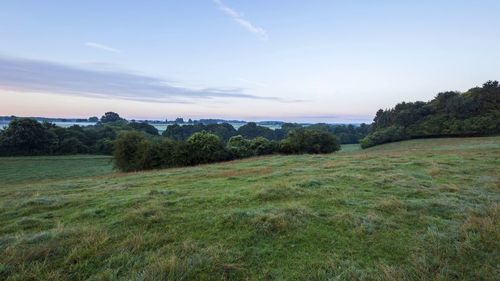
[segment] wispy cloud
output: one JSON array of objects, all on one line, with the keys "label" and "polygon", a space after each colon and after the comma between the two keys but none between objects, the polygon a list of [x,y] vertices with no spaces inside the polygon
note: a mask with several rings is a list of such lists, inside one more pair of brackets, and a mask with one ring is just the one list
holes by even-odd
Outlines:
[{"label": "wispy cloud", "polygon": [[110,52],[118,53],[122,52],[121,51],[117,49],[103,44],[92,42],[87,42],[86,41],[85,46],[102,50]]},{"label": "wispy cloud", "polygon": [[282,99],[274,97],[262,97],[245,93],[243,89],[237,88],[230,89],[220,88],[212,88],[196,89],[174,85],[164,79],[118,71],[107,71],[88,69],[67,65],[37,60],[0,57],[0,89],[17,91],[36,92],[92,97],[132,100],[138,101],[168,103],[196,103],[204,100],[218,98],[237,98],[282,101]]},{"label": "wispy cloud", "polygon": [[266,30],[253,24],[249,21],[244,19],[242,14],[239,13],[231,8],[227,6],[219,0],[213,0],[214,3],[226,14],[242,27],[248,31],[252,33],[257,35],[260,39],[266,40],[268,39],[268,35]]},{"label": "wispy cloud", "polygon": [[238,78],[238,80],[246,84],[252,85],[260,87],[268,87],[268,85],[264,83],[259,82],[250,80],[243,78]]}]

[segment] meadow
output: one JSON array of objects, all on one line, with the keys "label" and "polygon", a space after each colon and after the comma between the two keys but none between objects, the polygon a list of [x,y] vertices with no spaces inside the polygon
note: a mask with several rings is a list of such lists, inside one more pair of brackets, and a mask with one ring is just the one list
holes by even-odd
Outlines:
[{"label": "meadow", "polygon": [[91,156],[25,157],[0,158],[0,280],[499,280],[500,273],[500,137],[477,138],[423,139],[386,144],[362,150],[356,145],[344,146],[339,153],[319,155],[267,156],[200,166],[131,173],[114,172],[109,157]]}]

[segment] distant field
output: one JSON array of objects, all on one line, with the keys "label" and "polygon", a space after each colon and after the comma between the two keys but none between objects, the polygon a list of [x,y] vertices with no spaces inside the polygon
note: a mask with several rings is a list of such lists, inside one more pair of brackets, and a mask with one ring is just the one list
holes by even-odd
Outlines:
[{"label": "distant field", "polygon": [[126,174],[112,173],[109,158],[81,157],[0,159],[0,280],[340,280],[500,280],[500,137],[417,140],[388,144],[360,151],[354,145],[344,147],[343,152],[327,155],[269,156],[202,166]]},{"label": "distant field", "polygon": [[82,155],[80,156],[51,156],[29,157],[0,157],[0,179],[3,184],[8,184],[47,181],[53,180],[102,175],[107,174],[112,172],[112,158],[108,156],[90,156]]},{"label": "distant field", "polygon": [[351,152],[356,151],[361,149],[361,148],[359,144],[345,144],[341,145],[341,152]]}]

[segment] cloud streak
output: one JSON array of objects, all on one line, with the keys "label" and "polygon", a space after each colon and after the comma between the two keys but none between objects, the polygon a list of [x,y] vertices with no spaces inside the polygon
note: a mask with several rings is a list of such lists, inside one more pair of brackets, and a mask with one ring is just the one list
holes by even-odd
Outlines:
[{"label": "cloud streak", "polygon": [[262,97],[248,94],[239,88],[230,89],[218,88],[212,88],[196,89],[179,86],[175,86],[163,79],[148,76],[116,71],[104,71],[87,69],[68,65],[36,60],[0,57],[0,89],[16,91],[49,93],[98,98],[119,99],[148,102],[171,103],[197,103],[204,100],[219,98],[230,98],[283,101],[275,97]]},{"label": "cloud streak", "polygon": [[85,45],[86,46],[88,47],[102,50],[115,53],[121,53],[121,51],[112,47],[103,44],[92,42],[86,42]]},{"label": "cloud streak", "polygon": [[236,11],[222,3],[222,1],[218,0],[213,0],[213,1],[221,10],[235,21],[235,22],[248,31],[256,35],[261,39],[263,40],[267,40],[268,39],[268,35],[266,30],[253,24],[249,21],[244,19],[242,15]]}]

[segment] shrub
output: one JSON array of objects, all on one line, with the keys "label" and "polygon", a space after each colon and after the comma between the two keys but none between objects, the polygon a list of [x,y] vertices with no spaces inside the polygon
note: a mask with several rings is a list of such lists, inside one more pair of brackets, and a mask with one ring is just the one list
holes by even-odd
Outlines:
[{"label": "shrub", "polygon": [[275,153],[279,151],[279,143],[275,141],[270,141],[267,139],[263,137],[258,137],[250,141],[250,149],[253,151],[254,155],[266,155]]},{"label": "shrub", "polygon": [[405,133],[404,128],[397,126],[390,126],[390,127],[376,131],[368,136],[361,140],[361,147],[366,148],[384,143],[397,141],[404,140],[410,138]]},{"label": "shrub", "polygon": [[59,152],[65,154],[76,154],[87,153],[89,152],[89,148],[85,145],[78,139],[74,137],[69,138],[65,139],[60,143],[59,149]]},{"label": "shrub", "polygon": [[31,155],[50,154],[57,150],[58,143],[58,139],[56,135],[45,126],[33,119],[25,118],[21,118],[12,120],[7,128],[3,130],[0,145],[0,151],[4,153],[4,155]]},{"label": "shrub", "polygon": [[127,125],[134,130],[140,131],[148,134],[157,136],[159,133],[157,129],[153,126],[147,123],[143,122],[139,123],[140,122],[132,122]]},{"label": "shrub", "polygon": [[115,162],[115,166],[122,171],[135,171],[143,169],[144,165],[143,161],[146,156],[143,155],[148,148],[142,147],[147,145],[145,141],[146,139],[143,134],[135,131],[130,131],[121,135],[114,141],[113,146],[113,154]]},{"label": "shrub", "polygon": [[227,144],[227,148],[233,158],[243,158],[252,156],[254,154],[251,148],[251,143],[249,140],[245,139],[240,135],[238,135],[230,138]]},{"label": "shrub", "polygon": [[228,160],[230,159],[229,154],[226,149],[219,137],[206,131],[198,132],[187,139],[187,145],[189,164],[194,165],[214,162]]},{"label": "shrub", "polygon": [[282,141],[281,146],[281,152],[288,154],[312,153],[314,154],[325,153],[329,153],[340,150],[340,144],[336,137],[332,134],[327,132],[322,131],[300,128],[291,131],[288,135],[286,139]]}]

